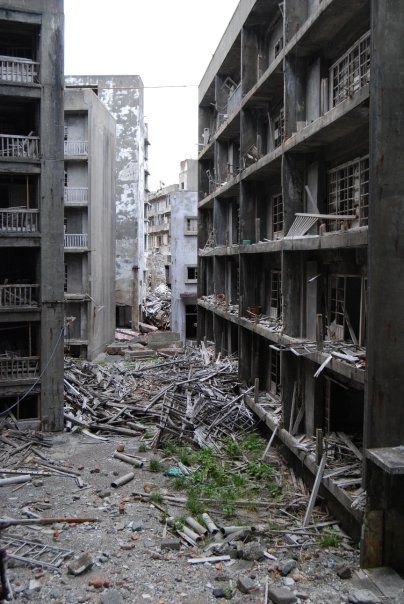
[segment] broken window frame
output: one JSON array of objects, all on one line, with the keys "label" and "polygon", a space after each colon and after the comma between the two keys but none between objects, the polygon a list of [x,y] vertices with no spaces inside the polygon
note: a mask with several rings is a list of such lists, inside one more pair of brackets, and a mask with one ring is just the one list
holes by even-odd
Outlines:
[{"label": "broken window frame", "polygon": [[277,57],[281,52],[284,46],[284,39],[282,35],[276,42],[274,46],[274,58],[276,59]]},{"label": "broken window frame", "polygon": [[281,393],[281,352],[271,349],[269,351],[269,389],[271,394],[280,399]]},{"label": "broken window frame", "polygon": [[275,240],[281,239],[284,235],[284,228],[283,205],[283,197],[282,193],[272,196],[272,239]]},{"label": "broken window frame", "polygon": [[[198,231],[198,217],[196,216],[185,216],[184,219],[184,234],[187,235],[197,235]],[[195,226],[195,228],[192,228],[193,223]]]},{"label": "broken window frame", "polygon": [[269,314],[272,319],[280,319],[282,316],[282,274],[280,270],[271,270],[271,289],[270,306],[270,310]]},{"label": "broken window frame", "polygon": [[283,143],[285,136],[285,128],[284,111],[284,107],[281,107],[278,114],[273,121],[273,140],[274,148],[279,147]]},{"label": "broken window frame", "polygon": [[334,107],[348,98],[352,97],[356,92],[369,83],[370,79],[370,30],[357,40],[329,69],[330,93],[330,108]]},{"label": "broken window frame", "polygon": [[[368,222],[369,194],[369,155],[356,158],[329,170],[327,176],[327,212],[332,215],[356,215],[358,218],[350,223],[350,228],[367,226]],[[332,220],[328,226],[328,230],[340,230],[342,225],[346,221]]]},{"label": "broken window frame", "polygon": [[[188,265],[186,266],[185,267],[185,283],[191,283],[189,284],[197,283],[198,275],[198,269],[197,265]],[[192,271],[194,271],[194,277],[190,276],[190,272],[189,268]]]},{"label": "broken window frame", "polygon": [[[347,279],[354,278],[361,279],[361,290],[359,303],[360,307],[359,332],[356,336],[358,341],[358,346],[365,346],[366,338],[367,293],[367,277],[362,275],[344,274],[335,273],[330,275],[328,281],[328,307],[329,317],[328,338],[341,342],[345,341],[344,333],[348,327],[345,310],[346,302]],[[331,334],[331,325],[336,320],[336,329]]]}]

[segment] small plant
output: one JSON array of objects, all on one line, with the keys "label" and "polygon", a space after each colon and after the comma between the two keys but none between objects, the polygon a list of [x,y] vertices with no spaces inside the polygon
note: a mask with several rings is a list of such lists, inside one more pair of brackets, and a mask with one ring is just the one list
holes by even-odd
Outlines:
[{"label": "small plant", "polygon": [[234,592],[230,585],[226,585],[222,590],[223,594],[223,597],[228,600],[231,600],[234,594]]},{"label": "small plant", "polygon": [[195,496],[189,495],[188,496],[186,504],[187,509],[190,511],[192,515],[197,515],[201,514],[205,511],[205,507],[204,506]]},{"label": "small plant", "polygon": [[331,533],[331,532],[327,534],[322,535],[320,539],[320,546],[324,548],[333,547],[337,547],[340,541],[340,536],[335,532]]},{"label": "small plant", "polygon": [[146,439],[150,439],[152,437],[152,433],[147,429],[146,429],[143,434],[143,437]]},{"label": "small plant", "polygon": [[264,443],[261,437],[257,433],[252,433],[244,438],[241,445],[243,450],[253,453],[257,455],[263,452],[264,448]]},{"label": "small plant", "polygon": [[147,447],[144,443],[140,443],[138,447],[138,452],[145,452],[147,451]]},{"label": "small plant", "polygon": [[224,448],[226,453],[230,458],[235,459],[239,458],[241,455],[241,449],[238,443],[234,441],[231,437],[228,437],[225,441]]},{"label": "small plant", "polygon": [[174,490],[184,490],[186,487],[187,481],[185,476],[179,476],[174,479],[173,484]]},{"label": "small plant", "polygon": [[184,518],[182,517],[177,517],[173,518],[171,526],[173,530],[178,531],[182,531],[182,530],[184,526]]},{"label": "small plant", "polygon": [[163,468],[161,463],[156,457],[152,457],[149,462],[149,471],[155,473],[161,472]]},{"label": "small plant", "polygon": [[163,503],[163,497],[160,492],[156,491],[154,491],[150,494],[149,501],[150,501],[154,503],[158,503],[159,504]]}]

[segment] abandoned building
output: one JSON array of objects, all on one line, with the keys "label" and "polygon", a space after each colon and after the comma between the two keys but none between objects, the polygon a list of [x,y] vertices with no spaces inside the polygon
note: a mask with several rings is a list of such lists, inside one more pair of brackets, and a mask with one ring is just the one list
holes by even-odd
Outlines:
[{"label": "abandoned building", "polygon": [[116,122],[116,276],[115,298],[117,326],[126,326],[137,330],[141,311],[141,304],[146,292],[146,269],[144,255],[144,203],[148,188],[148,130],[144,118],[144,94],[142,81],[139,75],[111,76],[91,75],[87,76],[69,76],[65,78],[66,87],[90,88],[99,98],[114,118]]},{"label": "abandoned building", "polygon": [[0,411],[11,409],[16,419],[47,430],[63,429],[63,278],[61,269],[63,262],[63,2],[59,0],[33,0],[28,3],[24,0],[1,0],[0,8],[0,275]]},{"label": "abandoned building", "polygon": [[116,127],[115,120],[91,89],[66,89],[64,103],[64,155],[65,161],[64,184],[64,290],[66,323],[65,348],[69,354],[92,360],[114,339],[115,325],[115,131]]},{"label": "abandoned building", "polygon": [[147,219],[147,239],[146,248],[148,283],[152,290],[163,283],[171,288],[171,318],[170,322],[172,331],[179,333],[181,341],[196,338],[197,310],[196,306],[197,288],[197,167],[197,160],[187,159],[180,163],[179,183],[166,187],[148,196],[145,212]]},{"label": "abandoned building", "polygon": [[[403,95],[401,74],[404,54],[404,3],[357,0],[241,0],[199,85],[199,206],[198,339],[215,341],[217,352],[239,354],[239,376],[257,389],[249,404],[283,443],[290,459],[311,482],[317,476],[323,495],[351,535],[362,536],[362,563],[366,566],[390,565],[403,571],[403,451],[404,435],[402,362],[403,236],[402,202],[404,179],[401,165],[403,114],[397,100]],[[338,451],[339,468],[323,473],[326,449]]]}]

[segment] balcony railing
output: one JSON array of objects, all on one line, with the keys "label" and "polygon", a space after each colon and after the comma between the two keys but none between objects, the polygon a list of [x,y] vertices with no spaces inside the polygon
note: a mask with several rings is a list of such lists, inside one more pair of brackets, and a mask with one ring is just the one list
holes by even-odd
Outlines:
[{"label": "balcony railing", "polygon": [[64,237],[64,247],[67,248],[86,248],[87,246],[87,234],[65,234]]},{"label": "balcony railing", "polygon": [[87,156],[88,152],[88,141],[78,141],[68,140],[64,142],[64,156]]},{"label": "balcony railing", "polygon": [[39,213],[39,209],[20,209],[12,208],[4,209],[0,208],[0,233],[38,233]]},{"label": "balcony railing", "polygon": [[38,307],[38,299],[39,285],[35,284],[30,285],[22,284],[14,284],[12,285],[0,285],[0,309],[8,308]]},{"label": "balcony railing", "polygon": [[39,357],[0,357],[0,382],[6,382],[15,380],[30,379],[36,379],[39,375]]},{"label": "balcony railing", "polygon": [[0,157],[23,159],[39,159],[39,137],[29,135],[27,136],[0,134]]},{"label": "balcony railing", "polygon": [[4,81],[23,83],[39,83],[39,63],[27,59],[4,56],[0,56],[0,79]]},{"label": "balcony railing", "polygon": [[88,201],[88,187],[64,187],[64,199],[65,203],[75,204],[75,203],[79,204]]}]

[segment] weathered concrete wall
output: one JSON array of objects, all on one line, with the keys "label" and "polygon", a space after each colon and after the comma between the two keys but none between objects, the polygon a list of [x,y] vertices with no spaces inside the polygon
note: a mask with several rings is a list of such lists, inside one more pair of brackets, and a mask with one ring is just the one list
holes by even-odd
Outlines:
[{"label": "weathered concrete wall", "polygon": [[[65,95],[65,108],[67,123],[81,135],[85,133],[88,140],[88,208],[74,210],[82,224],[82,229],[70,232],[87,232],[89,253],[88,270],[84,270],[88,260],[81,254],[81,275],[85,279],[84,290],[90,297],[90,302],[81,303],[86,316],[85,327],[81,319],[80,335],[75,336],[88,341],[87,357],[91,360],[113,340],[115,325],[115,155],[115,135],[116,127],[115,120],[92,90],[85,89],[67,89]],[[66,168],[70,174],[71,165]],[[68,210],[69,217],[73,211]]]},{"label": "weathered concrete wall", "polygon": [[180,333],[180,340],[185,341],[185,304],[190,302],[195,303],[197,292],[197,284],[186,283],[186,266],[197,266],[197,235],[185,235],[185,217],[197,217],[197,209],[198,195],[196,191],[179,191],[171,197],[171,285],[172,297],[171,320],[171,329],[176,332]]},{"label": "weathered concrete wall", "polygon": [[143,84],[140,76],[88,76],[66,76],[66,86],[83,87],[93,87],[97,92],[99,97],[116,121],[116,289],[115,294],[116,304],[131,307],[131,321],[134,328],[138,327],[139,315],[139,305],[145,293],[144,273],[145,269],[144,252],[144,207],[145,185],[145,137]]}]

